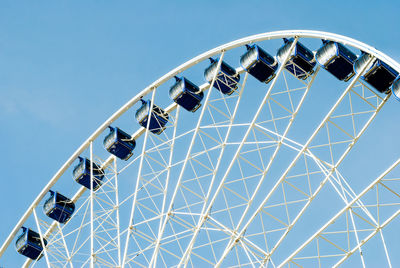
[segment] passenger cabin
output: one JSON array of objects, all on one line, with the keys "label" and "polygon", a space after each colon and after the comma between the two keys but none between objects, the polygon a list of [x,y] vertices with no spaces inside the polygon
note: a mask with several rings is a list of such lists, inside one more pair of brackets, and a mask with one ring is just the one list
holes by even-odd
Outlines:
[{"label": "passenger cabin", "polygon": [[354,72],[353,65],[357,58],[357,56],[343,45],[339,43],[331,41],[322,40],[323,44],[321,48],[317,50],[315,57],[318,64],[320,65],[338,79],[341,80],[347,81],[354,76]]},{"label": "passenger cabin", "polygon": [[70,199],[59,193],[50,190],[50,196],[45,202],[43,208],[46,215],[54,220],[55,220],[61,223],[65,223],[69,220],[73,213],[75,209],[75,205]]},{"label": "passenger cabin", "polygon": [[373,87],[380,93],[386,93],[386,94],[390,92],[390,87],[393,83],[395,79],[398,75],[398,72],[382,61],[378,59],[374,59],[368,65],[368,62],[371,57],[368,53],[363,53],[357,60],[354,65],[354,69],[356,73],[360,73],[360,72],[364,67],[366,68],[364,72],[361,76],[361,79],[365,81]]},{"label": "passenger cabin", "polygon": [[240,58],[240,63],[243,69],[244,69],[251,75],[261,82],[268,83],[275,77],[275,73],[278,67],[278,64],[274,57],[270,55],[265,51],[256,45],[250,46],[246,44],[247,52],[243,54]]},{"label": "passenger cabin", "polygon": [[42,253],[43,249],[47,244],[47,240],[43,238],[44,246],[41,241],[40,236],[38,233],[28,228],[24,227],[22,227],[22,234],[17,238],[16,243],[16,248],[17,252],[33,260],[38,260],[42,257]]},{"label": "passenger cabin", "polygon": [[[152,105],[150,100],[144,101],[146,100],[141,99],[142,105],[137,111],[136,114],[136,119],[142,127],[147,128],[147,124],[148,126],[148,130],[153,133],[158,135],[162,133],[163,132],[168,121],[169,117],[168,113],[166,112],[162,109],[154,104]],[[150,116],[150,121],[148,125],[148,120]]]},{"label": "passenger cabin", "polygon": [[128,134],[117,127],[113,127],[109,126],[110,131],[108,135],[104,138],[103,144],[106,150],[110,153],[123,160],[127,160],[133,155],[133,151],[136,145],[136,143],[134,139]]},{"label": "passenger cabin", "polygon": [[240,75],[236,71],[235,69],[223,61],[222,62],[219,70],[217,70],[219,61],[214,60],[213,58],[209,58],[211,63],[205,70],[204,73],[205,79],[211,84],[213,80],[216,73],[217,75],[213,87],[222,92],[223,94],[230,95],[237,89],[238,83],[240,79]]},{"label": "passenger cabin", "polygon": [[170,88],[169,93],[170,97],[172,98],[174,102],[181,106],[185,109],[189,111],[194,112],[201,107],[201,102],[205,94],[200,90],[201,89],[189,80],[184,77],[180,78],[175,76],[176,83]]},{"label": "passenger cabin", "polygon": [[[80,162],[79,163],[74,169],[73,172],[73,177],[75,181],[87,188],[91,190],[91,179],[90,181],[91,173],[91,162],[90,160],[86,158],[78,157]],[[100,166],[93,162],[93,188],[95,192],[101,185],[104,177],[104,173]]]},{"label": "passenger cabin", "polygon": [[400,101],[400,76],[398,76],[395,81],[394,81],[392,86],[391,89],[394,97],[399,101]]},{"label": "passenger cabin", "polygon": [[316,64],[314,57],[313,52],[306,47],[298,41],[290,54],[289,53],[294,40],[293,38],[289,39],[284,38],[285,43],[282,47],[278,49],[277,56],[279,62],[282,63],[288,55],[288,60],[285,67],[288,71],[298,78],[304,80],[306,79],[314,72],[313,69]]}]

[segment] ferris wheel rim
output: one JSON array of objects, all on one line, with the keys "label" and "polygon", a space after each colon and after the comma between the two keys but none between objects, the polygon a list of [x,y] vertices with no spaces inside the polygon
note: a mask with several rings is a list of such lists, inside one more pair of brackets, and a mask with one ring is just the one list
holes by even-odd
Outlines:
[{"label": "ferris wheel rim", "polygon": [[[21,227],[32,213],[34,209],[58,180],[73,163],[82,152],[87,149],[89,145],[101,135],[106,128],[120,117],[134,105],[144,96],[150,93],[161,85],[168,81],[175,76],[208,58],[244,45],[263,41],[288,37],[308,38],[319,39],[325,39],[341,43],[355,48],[370,54],[376,58],[385,62],[400,73],[400,64],[389,56],[369,45],[355,39],[346,36],[328,32],[309,30],[286,30],[282,31],[276,31],[253,35],[232,41],[209,50],[189,60],[170,71],[149,85],[123,105],[98,128],[82,144],[60,168],[45,186],[20,219],[0,249],[0,258],[18,232]],[[103,164],[107,165],[112,162],[115,156],[110,156]],[[83,186],[76,195],[78,199],[86,189]]]}]

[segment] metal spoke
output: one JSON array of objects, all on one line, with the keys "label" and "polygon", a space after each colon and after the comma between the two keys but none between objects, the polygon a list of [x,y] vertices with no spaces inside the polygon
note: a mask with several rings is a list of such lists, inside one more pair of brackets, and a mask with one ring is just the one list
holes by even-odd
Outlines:
[{"label": "metal spoke", "polygon": [[[164,232],[165,227],[170,216],[173,208],[174,201],[180,185],[184,171],[191,153],[192,149],[198,133],[200,129],[200,124],[204,115],[209,100],[212,87],[216,81],[218,73],[224,57],[224,52],[222,52],[218,63],[217,68],[212,81],[201,111],[195,131],[192,136],[192,139],[190,144],[184,161],[181,170],[176,186],[167,211],[166,216],[163,221],[156,243],[156,249],[153,254],[157,254],[157,251]],[[156,257],[151,257],[154,258]]]},{"label": "metal spoke", "polygon": [[[279,267],[338,266],[346,262],[368,268],[370,244],[381,249],[381,260],[390,267],[395,266],[396,259],[391,255],[392,229],[386,228],[400,213],[400,180],[394,173],[400,166],[400,159],[360,193],[359,188],[366,186],[356,183],[347,169],[355,160],[357,150],[347,157],[355,146],[364,145],[358,140],[377,135],[365,132],[392,94],[379,94],[369,83],[365,71],[370,68],[369,64],[378,59],[400,73],[400,64],[376,49],[348,37],[316,31],[280,31],[251,36],[228,43],[206,52],[177,67],[149,85],[125,104],[99,127],[71,156],[43,189],[10,233],[0,249],[1,258],[21,227],[34,223],[42,243],[47,242],[42,253],[48,267],[100,266],[109,267],[158,267],[181,266]],[[297,53],[299,42],[311,47],[312,39],[322,39],[339,43],[369,54],[369,62],[348,81],[335,83],[346,85],[343,92],[329,92],[334,98],[324,100],[325,89],[320,83],[328,81],[324,74],[326,67],[316,63],[316,51],[310,63],[310,71],[295,62],[292,53]],[[255,44],[271,51],[263,42],[282,38],[294,38],[284,60],[279,55],[279,66],[273,65],[273,72],[266,83],[258,83],[256,74],[243,66],[226,69],[243,46]],[[133,108],[142,98],[151,99],[146,127],[136,125],[131,136],[137,146],[127,161],[105,152],[101,136],[108,127],[122,127],[131,120]],[[197,85],[201,93],[201,106],[197,111],[187,112],[177,99],[168,99],[166,90],[174,76],[182,75],[196,81],[194,65],[202,66],[209,57],[219,57],[211,81]],[[73,216],[63,224],[44,214],[37,213],[37,208],[44,203],[46,195],[50,189],[60,189],[74,204]],[[90,160],[90,185],[86,188],[71,181],[70,168],[80,155]],[[320,228],[312,235],[300,231],[321,204],[322,200],[332,201],[333,214],[321,213],[328,220],[318,219]],[[167,123],[161,132],[156,134],[149,130],[155,104],[168,115]],[[100,187],[94,191],[97,165],[105,172]],[[42,265],[38,261],[26,258],[23,267]],[[233,90],[228,93],[222,89],[222,84]]]},{"label": "metal spoke", "polygon": [[[133,219],[135,211],[136,205],[137,194],[139,190],[139,184],[142,171],[143,162],[144,158],[144,154],[149,134],[149,133],[148,129],[145,133],[145,134],[140,161],[138,173],[136,182],[136,186],[134,192],[133,200],[131,208],[133,208],[131,210],[127,234],[126,235],[126,240],[125,244],[123,257],[122,262],[122,267],[124,267],[128,249],[130,234],[131,236],[131,226],[133,223]],[[149,107],[149,112],[147,120],[147,124],[146,128],[149,129],[150,122],[151,120],[152,108],[154,103],[154,99],[156,91],[155,87],[152,92],[151,105],[151,107]]]},{"label": "metal spoke", "polygon": [[[350,202],[339,212],[333,217],[322,227],[315,233],[295,251],[285,260],[278,266],[281,267],[290,262],[295,262],[296,257],[305,247],[309,245],[324,233],[330,226],[334,226],[335,222],[341,217],[348,212],[350,212],[356,208],[355,204],[367,194],[372,191],[375,191],[377,186],[383,181],[385,177],[389,175],[396,167],[400,165],[400,158],[396,162],[385,171],[373,182],[369,185],[355,198]],[[378,223],[371,233],[362,240],[357,243],[357,245],[342,254],[336,256],[344,256],[334,265],[337,266],[342,263],[355,252],[370,239],[376,234],[379,233],[385,227],[395,218],[400,214],[400,209],[398,209],[382,223]],[[323,256],[318,255],[318,260]],[[379,203],[379,200],[376,200],[377,204]]]},{"label": "metal spoke", "polygon": [[[361,74],[358,74],[352,81],[346,89],[339,98],[335,104],[328,113],[310,137],[303,147],[289,165],[288,167],[269,192],[253,214],[249,219],[243,226],[237,236],[230,240],[230,242],[227,246],[217,265],[217,266],[221,265],[224,259],[230,251],[235,245],[235,241],[239,241],[253,220],[263,209],[263,208],[272,195],[285,180],[290,171],[295,165],[298,160],[308,148],[321,129],[326,125],[326,123],[332,115],[336,109],[342,101],[347,95],[356,83]],[[317,193],[319,192],[323,185],[336,168],[330,172],[330,174],[323,181],[323,182],[309,199],[306,204],[303,208],[291,222],[286,228],[286,230],[264,261],[267,261],[271,255],[276,249],[283,240],[287,234],[289,232],[311,202]],[[236,228],[240,228],[239,224]],[[353,146],[350,146],[347,151]],[[368,61],[371,62],[372,58]],[[345,156],[346,152],[342,155]],[[341,159],[337,162],[340,163]]]},{"label": "metal spoke", "polygon": [[[220,192],[224,185],[225,180],[227,176],[232,168],[241,151],[246,140],[255,124],[255,123],[265,104],[270,96],[271,92],[274,87],[277,78],[275,78],[272,82],[267,93],[261,103],[260,107],[254,116],[252,121],[249,126],[235,154],[228,167],[224,177],[222,178],[220,183],[216,192],[212,198],[209,204],[205,202],[202,210],[200,219],[196,227],[195,232],[191,241],[187,249],[178,266],[185,264],[186,266],[188,256],[192,249],[193,245],[201,226],[203,225],[210,211],[212,206],[216,199],[216,197]],[[288,55],[283,63],[279,69],[277,73],[277,77],[281,74],[291,52],[294,48],[297,41],[297,37],[295,41],[289,51]],[[213,187],[210,185],[210,189]]]}]

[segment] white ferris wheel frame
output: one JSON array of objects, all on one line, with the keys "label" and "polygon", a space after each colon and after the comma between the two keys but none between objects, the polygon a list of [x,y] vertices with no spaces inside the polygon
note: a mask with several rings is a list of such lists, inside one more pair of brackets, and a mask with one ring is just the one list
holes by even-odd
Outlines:
[{"label": "white ferris wheel frame", "polygon": [[[35,209],[48,192],[63,174],[86,149],[90,148],[90,153],[92,158],[92,144],[104,130],[139,101],[143,96],[147,95],[172,78],[182,72],[210,57],[221,54],[221,59],[225,52],[244,45],[268,40],[293,37],[297,38],[304,38],[325,39],[341,43],[363,51],[384,62],[400,73],[400,64],[387,55],[364,43],[354,39],[345,36],[321,31],[301,30],[288,30],[286,31],[277,31],[254,35],[233,41],[217,47],[199,55],[172,70],[151,84],[131,99],[117,111],[98,128],[71,156],[56,173],[35,199],[13,229],[5,241],[0,249],[0,257],[1,257],[25,222],[32,214],[37,218]],[[86,190],[86,187],[81,187],[71,200],[74,202],[80,198]],[[131,136],[135,139],[145,133],[145,128],[141,127]],[[115,156],[111,156],[103,163],[103,167],[110,165],[115,161]],[[173,103],[164,110],[168,112],[175,110],[178,105]],[[46,232],[46,234],[50,233],[58,226],[55,221]],[[210,85],[207,83],[199,87],[203,90]],[[237,72],[244,73],[243,69],[239,67]],[[43,236],[39,226],[37,226],[41,235]],[[350,84],[348,90],[355,84]],[[181,264],[186,261],[183,257]],[[47,260],[47,255],[45,250],[45,256]],[[28,260],[25,264],[30,264]],[[240,237],[239,233],[236,237]],[[330,110],[333,111],[335,107]]]}]

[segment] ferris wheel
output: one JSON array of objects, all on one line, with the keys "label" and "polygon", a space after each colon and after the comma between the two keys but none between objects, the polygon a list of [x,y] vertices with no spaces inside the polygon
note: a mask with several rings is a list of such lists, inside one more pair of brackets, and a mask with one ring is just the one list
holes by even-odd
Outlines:
[{"label": "ferris wheel", "polygon": [[99,127],[71,156],[43,189],[15,226],[0,249],[0,264],[17,259],[25,266],[47,267],[212,267],[295,267],[366,266],[377,263],[390,267],[400,263],[396,253],[398,248],[400,203],[400,159],[385,159],[386,166],[374,165],[374,155],[384,156],[384,149],[377,146],[365,146],[379,139],[396,139],[399,133],[388,133],[384,130],[369,132],[369,126],[378,119],[385,104],[393,99],[400,99],[400,64],[374,48],[351,38],[326,32],[302,30],[291,30],[266,33],[247,37],[214,48],[177,67],[151,84],[130,100]]}]

